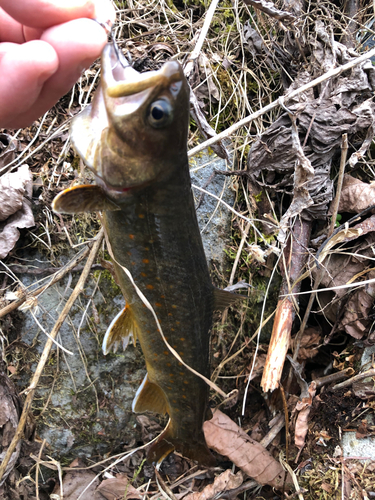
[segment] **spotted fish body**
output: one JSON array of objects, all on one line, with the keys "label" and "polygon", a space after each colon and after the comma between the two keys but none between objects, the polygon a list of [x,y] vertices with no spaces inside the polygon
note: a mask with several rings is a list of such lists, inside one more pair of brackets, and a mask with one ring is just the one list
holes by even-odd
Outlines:
[{"label": "spotted fish body", "polygon": [[183,365],[169,350],[160,333],[152,313],[144,304],[123,267],[129,270],[136,285],[154,309],[166,339],[186,364],[205,377],[209,377],[209,346],[215,291],[211,283],[197,221],[191,187],[187,155],[187,138],[189,118],[189,88],[178,62],[168,62],[159,71],[140,74],[130,67],[120,63],[112,46],[108,45],[102,53],[102,80],[92,104],[73,120],[71,135],[74,146],[85,162],[96,173],[96,185],[74,187],[62,192],[53,202],[55,212],[69,213],[100,210],[114,260],[115,269],[127,304],[111,324],[103,343],[104,353],[121,345],[126,346],[130,337],[138,338],[146,360],[147,374],[134,399],[133,410],[137,412],[151,411],[170,415],[168,427],[149,450],[148,457],[151,462],[159,463],[174,450],[204,465],[212,465],[216,462],[207,447],[202,428],[204,420],[209,417],[207,384]]}]

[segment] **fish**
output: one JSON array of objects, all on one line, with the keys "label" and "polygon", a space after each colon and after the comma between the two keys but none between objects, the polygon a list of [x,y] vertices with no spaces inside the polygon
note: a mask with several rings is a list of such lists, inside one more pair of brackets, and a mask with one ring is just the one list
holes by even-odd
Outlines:
[{"label": "fish", "polygon": [[[134,412],[153,412],[170,416],[165,429],[148,450],[148,462],[159,464],[174,450],[204,466],[213,466],[217,462],[206,445],[202,424],[212,416],[208,403],[209,387],[203,379],[191,371],[189,367],[204,377],[209,377],[210,334],[214,309],[224,308],[238,298],[234,294],[215,288],[212,284],[198,224],[192,192],[187,153],[187,140],[189,124],[189,86],[178,61],[168,61],[160,69],[140,74],[118,54],[113,45],[108,43],[101,56],[102,77],[92,103],[72,119],[71,138],[75,150],[95,175],[95,184],[74,186],[60,193],[53,201],[53,210],[58,213],[100,212],[121,290],[125,298],[125,306],[114,319],[106,332],[103,343],[104,354],[128,345],[129,341],[139,341],[145,358],[147,373],[135,396],[132,407]],[[144,297],[155,313],[147,307]]]}]

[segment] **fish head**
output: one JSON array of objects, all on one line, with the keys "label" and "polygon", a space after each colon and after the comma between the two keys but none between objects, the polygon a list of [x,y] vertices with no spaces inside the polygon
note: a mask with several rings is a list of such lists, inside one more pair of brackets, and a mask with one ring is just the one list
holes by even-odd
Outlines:
[{"label": "fish head", "polygon": [[71,135],[73,146],[89,168],[93,170],[97,178],[97,182],[111,198],[118,201],[131,192],[157,181],[165,179],[177,168],[181,165],[181,159],[186,159],[189,118],[189,87],[180,64],[175,61],[166,62],[160,70],[143,73],[138,72],[119,57],[113,45],[109,44],[104,49],[102,55],[102,72],[101,83],[91,104],[72,120]]}]

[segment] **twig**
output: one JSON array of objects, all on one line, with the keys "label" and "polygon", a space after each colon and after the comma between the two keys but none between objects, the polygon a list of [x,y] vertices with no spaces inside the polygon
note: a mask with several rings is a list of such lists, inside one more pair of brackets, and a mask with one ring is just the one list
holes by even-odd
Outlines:
[{"label": "twig", "polygon": [[230,136],[239,129],[268,112],[285,102],[325,81],[346,71],[374,56],[375,56],[375,48],[354,59],[346,64],[330,70],[319,77],[291,92],[288,95],[280,97],[268,105],[246,117],[212,138],[191,149],[188,153],[189,157],[193,156],[204,149],[221,140]]},{"label": "twig", "polygon": [[336,221],[341,194],[347,156],[348,146],[348,134],[344,133],[342,136],[342,142],[341,149],[342,147],[339,175],[337,183],[336,194],[332,207],[332,217],[330,227],[328,232],[328,236],[332,235],[335,228]]},{"label": "twig", "polygon": [[49,356],[50,351],[53,345],[53,341],[56,337],[72,306],[79,295],[83,290],[84,285],[101,244],[104,234],[103,227],[99,232],[92,247],[84,269],[73,291],[54,326],[48,339],[30,385],[27,390],[28,392],[17,428],[16,432],[10,444],[0,468],[0,482],[8,463],[18,443],[22,437],[24,429],[34,396],[38,382]]},{"label": "twig", "polygon": [[193,65],[194,60],[197,59],[201,51],[203,44],[208,32],[214,14],[217,6],[220,0],[212,0],[210,5],[207,11],[203,26],[197,42],[190,56],[184,72],[185,72],[185,75],[192,70],[188,69],[188,66]]},{"label": "twig", "polygon": [[263,438],[260,442],[261,445],[265,448],[267,448],[269,444],[273,441],[278,434],[285,425],[285,415],[280,413],[274,420],[273,418],[274,424],[270,430]]},{"label": "twig", "polygon": [[278,387],[290,342],[291,330],[295,313],[296,303],[293,295],[284,297],[288,290],[293,294],[300,290],[301,283],[298,279],[306,262],[307,256],[306,247],[310,239],[311,228],[312,224],[308,221],[297,219],[295,224],[293,233],[290,236],[286,246],[283,251],[283,263],[281,266],[281,272],[283,276],[279,299],[273,325],[272,333],[261,382],[261,386],[264,392],[272,391]]},{"label": "twig", "polygon": [[347,387],[351,386],[354,382],[356,382],[365,378],[374,377],[375,375],[375,369],[371,369],[367,371],[359,374],[358,374],[351,378],[332,387],[332,391],[334,391]]},{"label": "twig", "polygon": [[25,293],[25,295],[14,301],[6,306],[0,310],[0,318],[11,312],[21,306],[24,302],[32,297],[36,297],[39,295],[51,286],[63,278],[66,274],[74,269],[80,261],[81,262],[89,253],[90,251],[90,246],[83,249],[76,255],[73,258],[70,262],[53,275],[50,281],[45,285],[39,287],[33,291],[29,293]]},{"label": "twig", "polygon": [[352,374],[354,370],[350,367],[348,368],[328,375],[323,377],[318,378],[314,380],[317,389],[325,385],[333,383],[352,375]]}]

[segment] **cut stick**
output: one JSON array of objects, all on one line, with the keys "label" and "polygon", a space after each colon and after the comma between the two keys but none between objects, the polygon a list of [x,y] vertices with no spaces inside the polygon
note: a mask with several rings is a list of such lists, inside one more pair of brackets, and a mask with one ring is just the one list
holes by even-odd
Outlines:
[{"label": "cut stick", "polygon": [[294,293],[300,290],[301,282],[297,281],[307,260],[307,253],[306,248],[310,240],[311,228],[311,222],[303,220],[297,219],[292,232],[283,251],[283,259],[281,259],[281,272],[283,279],[280,291],[280,295],[275,316],[272,333],[262,378],[261,385],[264,392],[272,391],[279,387],[282,372],[290,342],[292,326],[295,314],[295,310],[298,306],[296,297],[281,297],[289,293]]}]

